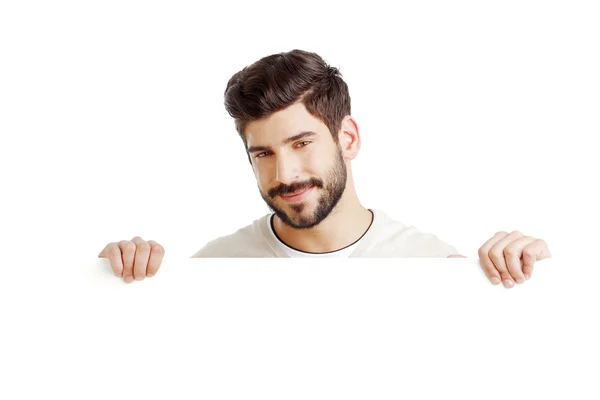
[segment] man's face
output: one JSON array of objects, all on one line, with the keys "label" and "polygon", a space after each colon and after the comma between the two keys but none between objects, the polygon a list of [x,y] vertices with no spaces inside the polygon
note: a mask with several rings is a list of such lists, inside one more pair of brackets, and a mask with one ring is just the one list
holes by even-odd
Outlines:
[{"label": "man's face", "polygon": [[341,150],[335,143],[327,126],[308,112],[303,104],[297,103],[272,115],[266,119],[249,123],[245,129],[248,151],[261,195],[269,207],[285,224],[296,229],[306,229],[317,225],[330,214],[342,196],[346,186],[347,171]]}]

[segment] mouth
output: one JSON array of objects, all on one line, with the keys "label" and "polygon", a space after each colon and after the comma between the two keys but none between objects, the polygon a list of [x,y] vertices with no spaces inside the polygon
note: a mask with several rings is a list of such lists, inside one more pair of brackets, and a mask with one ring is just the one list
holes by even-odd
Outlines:
[{"label": "mouth", "polygon": [[297,202],[301,201],[311,193],[314,186],[311,186],[307,188],[299,191],[292,194],[284,195],[280,195],[280,196],[284,201],[289,202]]}]

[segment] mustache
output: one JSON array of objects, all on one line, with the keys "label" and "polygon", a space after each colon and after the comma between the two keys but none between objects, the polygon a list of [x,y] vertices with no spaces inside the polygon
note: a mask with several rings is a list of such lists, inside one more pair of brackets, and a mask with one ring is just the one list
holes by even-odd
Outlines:
[{"label": "mustache", "polygon": [[269,189],[268,193],[269,197],[274,198],[278,195],[285,195],[293,193],[302,190],[306,189],[312,186],[323,188],[323,181],[318,178],[312,178],[304,182],[295,182],[289,185],[282,184],[275,188]]}]

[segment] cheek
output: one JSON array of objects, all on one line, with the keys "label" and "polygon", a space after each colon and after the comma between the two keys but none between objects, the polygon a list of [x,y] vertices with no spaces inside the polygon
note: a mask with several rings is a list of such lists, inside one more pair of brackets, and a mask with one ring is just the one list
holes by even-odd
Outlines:
[{"label": "cheek", "polygon": [[323,168],[324,160],[327,160],[329,158],[324,152],[320,151],[316,151],[308,151],[300,157],[299,161],[300,167],[303,173],[310,176],[319,175],[319,174]]},{"label": "cheek", "polygon": [[253,170],[257,183],[262,191],[266,191],[269,187],[270,180],[270,176],[269,169],[264,166],[253,165]]},{"label": "cheek", "polygon": [[336,158],[332,156],[331,152],[322,151],[318,152],[311,153],[309,157],[307,157],[305,165],[305,170],[309,175],[318,176],[323,178],[327,173],[335,164]]}]

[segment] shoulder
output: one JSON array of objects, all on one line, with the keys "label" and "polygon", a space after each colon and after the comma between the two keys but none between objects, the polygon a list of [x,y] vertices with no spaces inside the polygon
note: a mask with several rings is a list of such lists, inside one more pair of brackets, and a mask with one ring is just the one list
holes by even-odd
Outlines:
[{"label": "shoulder", "polygon": [[443,241],[435,235],[427,232],[422,232],[413,226],[407,226],[399,222],[392,219],[381,211],[377,211],[377,216],[381,218],[381,223],[378,228],[378,231],[373,244],[365,256],[394,257],[430,257],[434,258],[443,257],[447,257],[452,254],[457,254],[458,252],[454,247]]},{"label": "shoulder", "polygon": [[269,215],[265,215],[251,224],[239,229],[234,233],[224,236],[219,237],[209,242],[194,254],[190,258],[213,258],[236,257],[268,257],[269,249],[259,224],[265,224]]}]

